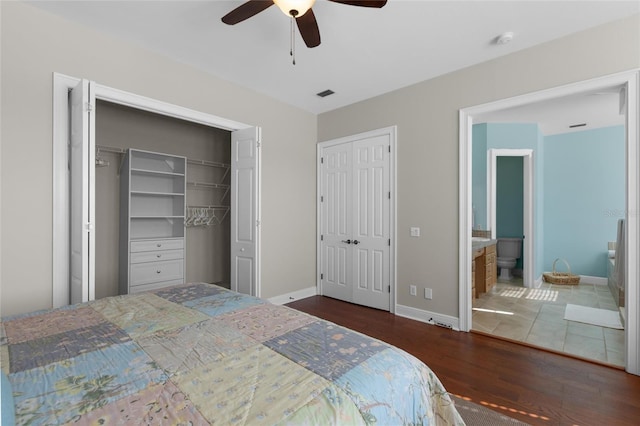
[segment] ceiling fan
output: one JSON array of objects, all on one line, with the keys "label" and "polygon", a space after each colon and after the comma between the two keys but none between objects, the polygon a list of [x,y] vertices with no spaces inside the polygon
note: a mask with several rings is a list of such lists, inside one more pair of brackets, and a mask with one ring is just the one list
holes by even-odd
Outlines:
[{"label": "ceiling fan", "polygon": [[[223,22],[229,25],[234,25],[247,19],[261,12],[274,4],[275,4],[288,16],[295,20],[300,33],[307,47],[312,48],[320,45],[320,35],[318,25],[314,14],[311,8],[316,0],[250,0],[230,12],[222,18]],[[382,8],[387,2],[387,0],[328,0],[334,2],[348,5],[374,8]]]}]

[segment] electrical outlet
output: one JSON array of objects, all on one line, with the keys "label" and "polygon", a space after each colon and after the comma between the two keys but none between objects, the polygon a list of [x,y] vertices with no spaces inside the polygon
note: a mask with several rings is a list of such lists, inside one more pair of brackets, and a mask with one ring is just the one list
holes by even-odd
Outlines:
[{"label": "electrical outlet", "polygon": [[420,237],[420,228],[418,227],[411,227],[410,229],[410,233],[411,237]]},{"label": "electrical outlet", "polygon": [[417,287],[415,285],[411,285],[410,288],[410,293],[412,296],[416,296],[417,294]]},{"label": "electrical outlet", "polygon": [[432,295],[432,289],[430,288],[425,288],[424,291],[424,295],[425,299],[427,299],[431,300],[433,298]]}]

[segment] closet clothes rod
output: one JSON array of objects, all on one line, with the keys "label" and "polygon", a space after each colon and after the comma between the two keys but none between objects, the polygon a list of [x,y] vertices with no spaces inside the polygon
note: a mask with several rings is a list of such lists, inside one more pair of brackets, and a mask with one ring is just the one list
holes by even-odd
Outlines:
[{"label": "closet clothes rod", "polygon": [[123,148],[119,148],[102,145],[95,145],[95,167],[108,167],[110,164],[110,162],[100,157],[100,153],[106,153],[119,154],[120,162],[117,173],[117,176],[120,176],[121,170],[125,159],[124,154],[126,154],[127,150]]},{"label": "closet clothes rod", "polygon": [[187,158],[187,163],[195,165],[214,167],[221,168],[231,168],[230,164],[216,162],[204,160],[188,159]]},{"label": "closet clothes rod", "polygon": [[229,209],[230,207],[231,206],[223,205],[187,205],[187,208],[191,208],[210,209]]},{"label": "closet clothes rod", "polygon": [[223,184],[204,182],[189,181],[188,180],[187,185],[195,187],[216,188],[225,189],[227,189],[231,186],[228,184]]},{"label": "closet clothes rod", "polygon": [[96,151],[106,152],[120,154],[125,154],[128,150],[123,148],[118,148],[101,145],[96,145]]}]

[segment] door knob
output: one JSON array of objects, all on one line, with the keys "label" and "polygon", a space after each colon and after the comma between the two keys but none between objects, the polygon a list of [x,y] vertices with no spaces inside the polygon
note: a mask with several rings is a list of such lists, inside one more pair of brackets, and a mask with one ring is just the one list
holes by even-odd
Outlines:
[{"label": "door knob", "polygon": [[348,244],[350,244],[353,242],[349,239],[347,240],[342,240],[341,242]]},{"label": "door knob", "polygon": [[361,242],[357,240],[353,240],[353,244],[356,245],[360,243]]}]

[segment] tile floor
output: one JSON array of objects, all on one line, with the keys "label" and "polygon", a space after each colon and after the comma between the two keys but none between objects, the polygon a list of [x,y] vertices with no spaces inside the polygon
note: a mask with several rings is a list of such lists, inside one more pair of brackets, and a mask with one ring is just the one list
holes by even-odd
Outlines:
[{"label": "tile floor", "polygon": [[624,331],[564,320],[565,307],[567,303],[618,311],[608,286],[588,284],[570,285],[556,285],[545,283],[538,289],[523,288],[522,280],[514,279],[511,283],[500,282],[489,292],[481,295],[473,303],[473,330],[527,343],[538,346],[617,366],[624,366]]}]

